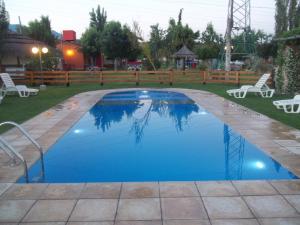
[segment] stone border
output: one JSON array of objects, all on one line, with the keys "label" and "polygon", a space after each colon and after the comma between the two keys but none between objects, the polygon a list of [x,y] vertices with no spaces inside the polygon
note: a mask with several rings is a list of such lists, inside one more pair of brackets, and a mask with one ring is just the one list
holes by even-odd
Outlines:
[{"label": "stone border", "polygon": [[[22,125],[42,146],[45,152],[98,101],[107,93],[132,90],[162,90],[179,92],[184,94],[228,125],[262,150],[300,178],[300,131],[296,129],[292,128],[258,113],[209,92],[190,89],[168,88],[161,89],[153,88],[132,88],[130,89],[116,89],[93,91],[78,94],[40,114],[22,124]],[[5,139],[11,142],[24,157],[30,166],[38,159],[39,155],[38,153],[16,129],[11,129],[3,135]],[[1,160],[0,165],[0,183],[11,183],[16,181],[23,173],[22,165],[12,168],[6,160],[5,154],[1,152],[0,155]]]}]

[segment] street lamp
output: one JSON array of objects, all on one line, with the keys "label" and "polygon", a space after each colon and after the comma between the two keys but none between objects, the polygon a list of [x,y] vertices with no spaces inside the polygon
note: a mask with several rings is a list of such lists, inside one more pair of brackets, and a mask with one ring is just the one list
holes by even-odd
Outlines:
[{"label": "street lamp", "polygon": [[42,62],[42,53],[45,54],[49,52],[47,51],[49,51],[47,47],[42,47],[42,49],[39,45],[38,47],[34,47],[31,49],[32,53],[36,55],[37,53],[39,56],[39,58],[40,70],[42,74],[42,84],[40,85],[40,89],[45,89],[46,87],[46,85],[44,83],[43,71]]}]

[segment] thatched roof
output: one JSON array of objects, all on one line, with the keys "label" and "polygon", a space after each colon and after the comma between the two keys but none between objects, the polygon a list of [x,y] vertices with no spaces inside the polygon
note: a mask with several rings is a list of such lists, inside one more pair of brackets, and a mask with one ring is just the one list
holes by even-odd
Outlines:
[{"label": "thatched roof", "polygon": [[176,58],[191,58],[193,59],[197,57],[196,54],[186,47],[186,45],[184,45],[179,51],[173,54],[173,57]]},{"label": "thatched roof", "polygon": [[45,46],[49,48],[51,48],[44,43],[39,41],[37,41],[26,36],[15,32],[8,32],[8,33],[3,41],[3,46],[2,44],[1,50],[2,54],[6,54],[11,55],[11,54],[16,55],[20,57],[28,57],[33,54],[32,53],[31,51],[32,47],[39,45],[41,46]]}]

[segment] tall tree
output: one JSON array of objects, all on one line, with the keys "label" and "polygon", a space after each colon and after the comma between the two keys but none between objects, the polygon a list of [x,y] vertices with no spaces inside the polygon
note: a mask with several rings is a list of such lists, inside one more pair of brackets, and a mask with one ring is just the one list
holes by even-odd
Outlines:
[{"label": "tall tree", "polygon": [[296,12],[295,27],[300,27],[300,2],[299,0],[297,7]]},{"label": "tall tree", "polygon": [[103,31],[104,27],[106,23],[107,17],[107,12],[106,12],[103,7],[101,11],[100,5],[98,5],[96,10],[94,10],[94,7],[90,13],[90,27],[94,27],[98,30],[96,31]]},{"label": "tall tree", "polygon": [[275,35],[278,36],[284,32],[288,30],[288,20],[287,11],[289,3],[289,0],[276,0],[276,10],[275,19],[276,23],[275,28]]},{"label": "tall tree", "polygon": [[48,16],[41,16],[40,20],[35,19],[34,21],[29,22],[28,26],[25,32],[30,37],[36,40],[41,41],[49,45],[54,47],[55,45],[55,41],[56,41],[55,37],[52,33],[51,24],[51,22]]},{"label": "tall tree", "polygon": [[101,55],[103,51],[102,38],[103,31],[106,24],[107,14],[103,7],[101,11],[101,9],[99,5],[98,5],[96,10],[95,11],[94,7],[90,13],[90,25],[88,29],[83,33],[81,39],[82,50],[89,58],[90,56],[90,63],[93,65],[97,64],[96,63],[96,58]]},{"label": "tall tree", "polygon": [[[1,60],[2,56],[1,51],[2,43],[8,30],[9,22],[9,16],[7,11],[6,10],[4,1],[0,0],[0,66],[1,64]],[[1,69],[0,67],[0,71],[1,73]]]},{"label": "tall tree", "polygon": [[166,38],[165,36],[166,44],[167,56],[169,57],[182,47],[185,44],[188,48],[193,49],[195,42],[199,37],[199,31],[194,32],[187,24],[184,27],[178,20],[177,24],[174,19],[170,19],[169,24],[169,26],[166,32]]},{"label": "tall tree", "polygon": [[0,0],[0,40],[2,40],[3,39],[5,35],[8,30],[9,22],[9,16],[7,11],[6,10],[4,1]]},{"label": "tall tree", "polygon": [[164,37],[165,35],[165,31],[159,27],[159,24],[157,24],[151,26],[149,45],[151,53],[151,57],[155,60],[159,60],[159,58],[161,58],[163,54],[163,50],[165,45]]},{"label": "tall tree", "polygon": [[297,0],[290,0],[289,5],[288,14],[288,18],[289,28],[290,30],[295,28],[297,21],[296,22],[297,18]]}]

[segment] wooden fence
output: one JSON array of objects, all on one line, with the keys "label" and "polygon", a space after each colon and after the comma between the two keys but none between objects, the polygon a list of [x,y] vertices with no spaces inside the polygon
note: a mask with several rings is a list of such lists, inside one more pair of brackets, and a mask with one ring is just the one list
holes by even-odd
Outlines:
[{"label": "wooden fence", "polygon": [[137,85],[144,83],[153,83],[168,84],[170,85],[178,83],[199,83],[203,84],[210,83],[237,84],[235,85],[246,84],[255,84],[261,75],[256,74],[255,72],[235,71],[230,72],[222,71],[54,71],[32,72],[28,71],[21,74],[17,74],[12,76],[16,83],[25,83],[31,85],[38,85],[44,83],[50,85],[67,85],[87,83],[97,83],[103,85],[110,83],[134,83]]}]

